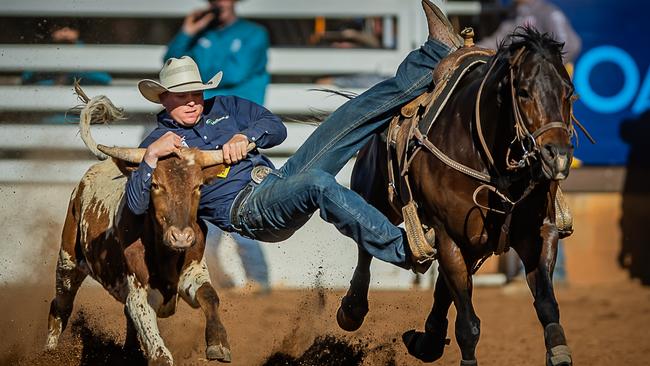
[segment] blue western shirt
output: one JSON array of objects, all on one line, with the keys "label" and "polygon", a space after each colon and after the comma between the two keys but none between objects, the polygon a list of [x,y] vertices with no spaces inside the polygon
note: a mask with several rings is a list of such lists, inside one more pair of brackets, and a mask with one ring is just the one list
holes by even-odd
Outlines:
[{"label": "blue western shirt", "polygon": [[[236,134],[244,134],[260,148],[269,148],[280,144],[286,137],[286,128],[280,118],[261,106],[242,98],[231,96],[220,96],[206,100],[203,116],[196,125],[188,127],[177,124],[165,110],[158,114],[158,127],[145,138],[140,147],[148,146],[169,131],[181,136],[189,147],[197,147],[202,150],[210,150],[219,149]],[[230,227],[229,210],[236,195],[251,179],[250,173],[254,166],[261,165],[274,167],[269,159],[255,150],[243,160],[231,166],[227,176],[223,179],[218,179],[202,187],[199,208],[199,216],[226,230]],[[136,214],[143,214],[149,207],[152,169],[144,160],[129,178],[126,190],[128,208]]]},{"label": "blue western shirt", "polygon": [[263,27],[247,20],[238,19],[233,23],[221,28],[208,28],[195,36],[191,36],[181,31],[172,39],[163,60],[173,57],[178,58],[185,55],[192,57],[197,64],[204,83],[222,70],[223,76],[218,89],[205,90],[204,94],[206,99],[218,95],[233,95],[248,99],[261,105],[264,103],[265,90],[270,81],[270,77],[266,69],[269,44],[268,34]]}]

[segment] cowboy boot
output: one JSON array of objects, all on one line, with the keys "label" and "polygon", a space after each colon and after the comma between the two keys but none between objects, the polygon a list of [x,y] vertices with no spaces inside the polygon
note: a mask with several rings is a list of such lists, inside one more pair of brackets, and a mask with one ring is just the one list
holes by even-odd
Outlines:
[{"label": "cowboy boot", "polygon": [[459,48],[463,45],[463,41],[461,37],[455,33],[453,27],[443,12],[429,0],[422,0],[422,5],[426,15],[430,39],[434,39],[439,41],[448,47],[452,50]]}]

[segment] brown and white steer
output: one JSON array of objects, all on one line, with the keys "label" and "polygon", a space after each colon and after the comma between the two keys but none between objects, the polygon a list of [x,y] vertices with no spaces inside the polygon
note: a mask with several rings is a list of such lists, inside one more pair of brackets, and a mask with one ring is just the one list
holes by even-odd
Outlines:
[{"label": "brown and white steer", "polygon": [[83,280],[89,275],[96,280],[117,300],[124,304],[127,321],[127,333],[125,348],[137,349],[138,340],[150,364],[172,365],[173,361],[170,351],[166,348],[157,326],[157,317],[167,317],[175,313],[178,295],[194,308],[201,308],[206,316],[206,355],[208,359],[230,362],[231,356],[225,329],[218,315],[219,297],[211,284],[208,271],[203,258],[206,228],[202,221],[196,220],[200,194],[200,186],[223,170],[221,151],[201,151],[197,149],[182,149],[180,153],[159,161],[152,178],[151,201],[147,213],[139,216],[133,214],[126,205],[125,187],[127,176],[142,159],[145,149],[108,148],[99,144],[99,149],[114,159],[94,164],[86,173],[72,193],[64,225],[56,272],[56,295],[50,307],[46,348],[54,350],[72,312],[74,298]]}]

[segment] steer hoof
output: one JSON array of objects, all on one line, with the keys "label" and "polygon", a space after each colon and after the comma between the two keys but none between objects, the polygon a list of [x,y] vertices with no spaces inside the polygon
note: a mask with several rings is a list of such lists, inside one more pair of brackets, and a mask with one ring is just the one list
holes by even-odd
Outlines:
[{"label": "steer hoof", "polygon": [[424,362],[432,362],[440,358],[443,354],[445,345],[449,344],[450,340],[443,337],[441,338],[425,332],[418,332],[414,330],[409,330],[402,335],[402,339],[409,353],[413,356]]},{"label": "steer hoof", "polygon": [[226,363],[231,363],[231,353],[229,349],[221,345],[212,345],[207,347],[206,352],[206,358],[209,360],[215,360]]},{"label": "steer hoof", "polygon": [[148,366],[173,366],[173,360],[169,358],[165,357],[160,357],[156,359],[152,359],[147,362]]}]

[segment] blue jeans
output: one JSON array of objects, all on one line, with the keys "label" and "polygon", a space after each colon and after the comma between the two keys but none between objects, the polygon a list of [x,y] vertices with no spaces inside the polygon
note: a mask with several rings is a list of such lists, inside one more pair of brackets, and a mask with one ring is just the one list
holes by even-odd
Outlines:
[{"label": "blue jeans", "polygon": [[[237,246],[237,251],[242,263],[247,279],[256,281],[263,287],[270,288],[267,263],[259,242],[231,232],[231,234]],[[213,246],[215,253],[219,246],[224,232],[214,225],[209,223],[208,225],[210,233],[206,239],[206,246]]]},{"label": "blue jeans", "polygon": [[406,251],[407,242],[404,230],[395,226],[379,211],[364,200],[360,195],[337,183],[334,177],[374,134],[385,129],[392,116],[406,103],[424,92],[431,83],[433,68],[449,53],[449,49],[435,40],[429,40],[419,49],[411,52],[399,67],[395,77],[386,80],[346,103],[329,116],[286,163],[283,167],[268,176],[241,205],[238,213],[240,222],[235,224],[246,235],[262,241],[277,242],[288,238],[308,220],[318,208],[322,219],[332,224],[343,234],[353,239],[359,246],[378,259],[406,268],[410,268]]}]

